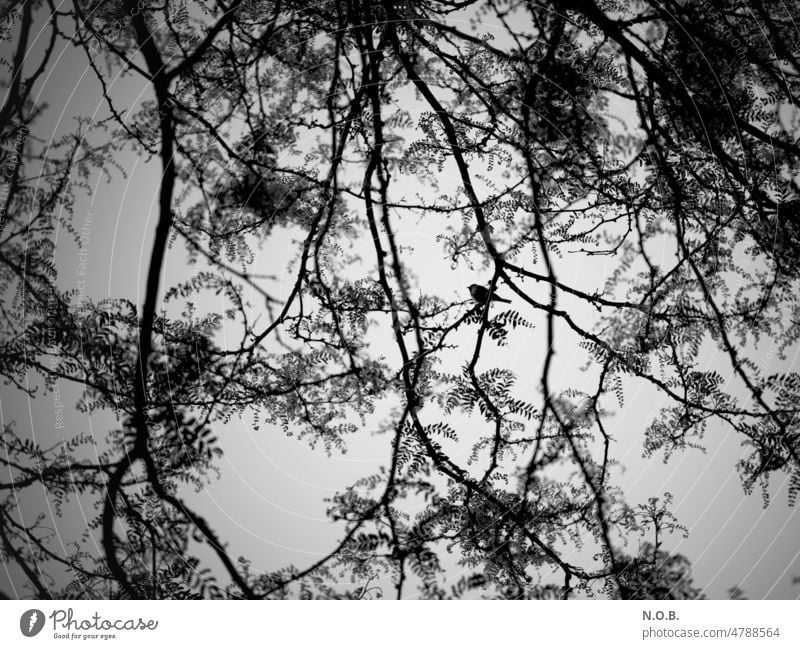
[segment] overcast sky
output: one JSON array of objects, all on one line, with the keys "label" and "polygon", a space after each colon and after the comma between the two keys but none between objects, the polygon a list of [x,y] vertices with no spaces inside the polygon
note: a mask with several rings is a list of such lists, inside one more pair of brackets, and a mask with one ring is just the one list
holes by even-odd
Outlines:
[{"label": "overcast sky", "polygon": [[[690,558],[695,582],[711,598],[725,597],[729,588],[738,585],[751,598],[797,598],[800,588],[791,579],[800,573],[800,515],[787,502],[788,479],[774,475],[771,504],[764,509],[760,492],[745,497],[735,464],[744,454],[739,437],[720,425],[711,426],[703,439],[707,451],[689,450],[664,463],[660,455],[643,459],[643,428],[666,403],[649,384],[630,380],[626,386],[624,407],[612,408],[605,425],[614,439],[611,455],[620,461],[612,481],[621,486],[630,505],[669,492],[674,495],[673,513],[688,530],[688,538],[673,536],[665,539],[665,547]],[[201,492],[187,497],[230,544],[231,555],[252,557],[257,568],[272,569],[289,564],[304,568],[332,549],[342,529],[325,516],[326,499],[348,484],[388,464],[391,436],[371,434],[369,427],[350,439],[347,453],[328,456],[321,445],[315,449],[271,425],[254,430],[247,416],[216,429],[225,454],[219,463],[222,476]],[[126,175],[115,171],[111,181],[97,174],[93,192],[76,205],[73,224],[90,229],[86,260],[62,231],[56,240],[60,287],[65,290],[84,286],[90,299],[125,297],[141,305],[157,211],[159,162],[129,151],[116,157]],[[34,93],[37,104],[49,106],[31,132],[45,143],[74,130],[77,115],[102,120],[109,114],[82,52],[62,42],[54,64]],[[452,268],[436,238],[441,224],[414,214],[396,213],[399,242],[416,249],[413,267],[421,289],[452,301],[467,299],[466,285],[490,280],[480,269]],[[64,429],[55,428],[51,396],[31,400],[3,386],[0,410],[3,425],[15,420],[17,430],[45,446],[80,432],[92,432],[99,440],[114,423],[110,413],[85,414],[69,411]],[[488,343],[492,363],[517,370],[520,391],[537,394],[544,348],[542,318],[513,303],[537,328],[513,330],[507,348]],[[588,290],[601,290],[616,261],[575,255],[555,260],[560,281]],[[567,332],[559,332],[552,387],[589,386],[592,372],[581,372],[587,357]],[[276,274],[285,280],[275,297],[288,290],[295,279],[288,273],[291,233],[277,233],[264,244],[253,265],[253,272]],[[75,506],[51,523],[64,543],[83,532],[85,518],[98,514]],[[179,241],[168,253],[162,286],[172,285],[198,269],[187,267],[184,247]],[[133,106],[152,96],[136,78],[125,77],[112,86],[120,105]],[[453,339],[465,345],[442,355],[446,366],[456,367],[471,355],[470,331],[461,331]],[[758,353],[770,372],[800,366],[796,355],[782,363],[766,343]],[[455,461],[465,461],[473,442],[482,432],[477,420],[451,454]],[[698,369],[729,370],[725,359],[709,346],[703,349]],[[409,174],[392,187],[393,197],[412,196],[420,188]],[[52,514],[43,494],[27,494],[25,517],[39,510]],[[9,572],[0,569],[0,590],[24,596],[10,581]],[[209,300],[198,306],[205,312],[220,312],[226,305]],[[372,251],[364,246],[365,268],[367,274],[373,266]],[[61,385],[63,398],[76,400],[76,389]],[[589,327],[595,314],[583,308],[580,321]],[[386,356],[395,353],[384,328]],[[463,574],[455,567],[449,576],[454,583]],[[459,183],[445,171],[441,183]],[[366,242],[354,241],[355,251]]]}]

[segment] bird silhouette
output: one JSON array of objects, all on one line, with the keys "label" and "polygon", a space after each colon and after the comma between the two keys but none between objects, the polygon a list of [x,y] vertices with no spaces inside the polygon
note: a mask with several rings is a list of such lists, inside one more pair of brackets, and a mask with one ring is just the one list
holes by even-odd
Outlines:
[{"label": "bird silhouette", "polygon": [[486,303],[488,301],[493,301],[506,303],[510,303],[510,300],[502,298],[493,293],[490,294],[489,289],[481,285],[476,284],[472,284],[468,287],[471,296],[477,303],[482,304]]}]

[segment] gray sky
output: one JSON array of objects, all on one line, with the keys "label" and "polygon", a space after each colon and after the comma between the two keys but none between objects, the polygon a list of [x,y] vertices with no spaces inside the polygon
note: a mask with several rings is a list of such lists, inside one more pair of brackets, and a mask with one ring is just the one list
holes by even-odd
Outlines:
[{"label": "gray sky", "polygon": [[[721,598],[736,584],[751,598],[797,598],[800,590],[791,580],[800,573],[800,516],[787,503],[788,479],[773,475],[770,506],[764,508],[759,490],[746,497],[734,465],[744,454],[739,437],[721,426],[711,426],[704,438],[705,451],[689,450],[664,463],[660,455],[643,459],[643,428],[666,403],[651,386],[630,379],[626,385],[624,408],[612,407],[605,424],[613,437],[612,456],[620,461],[612,480],[622,488],[628,503],[635,504],[669,491],[674,497],[672,511],[689,532],[688,539],[675,535],[666,540],[665,546],[690,558],[695,582],[710,598]],[[350,439],[347,454],[327,455],[321,446],[314,449],[268,424],[255,431],[248,416],[216,429],[225,454],[219,463],[222,477],[199,493],[185,496],[230,545],[231,555],[252,557],[255,568],[274,569],[290,563],[303,568],[331,550],[342,528],[327,520],[325,498],[388,462],[391,436],[373,434],[369,426]],[[111,182],[96,176],[94,193],[77,204],[73,222],[79,229],[90,222],[85,290],[93,300],[123,296],[141,305],[156,215],[160,163],[129,151],[116,158],[126,175],[115,172]],[[36,102],[49,107],[32,132],[46,142],[74,129],[74,116],[91,115],[96,121],[108,115],[97,84],[81,52],[67,45],[39,86]],[[415,247],[414,269],[423,290],[453,301],[466,299],[466,285],[490,279],[481,269],[451,268],[435,238],[443,224],[425,216],[395,213],[399,243]],[[65,429],[55,429],[51,396],[30,400],[3,387],[0,416],[44,445],[82,431],[93,432],[99,440],[114,420],[107,412],[92,416],[69,411]],[[489,342],[483,368],[490,363],[517,370],[520,393],[537,396],[544,348],[543,319],[516,302],[512,305],[537,328],[515,330],[504,349]],[[601,289],[616,260],[573,255],[556,260],[560,281],[586,289]],[[591,386],[592,372],[580,372],[587,356],[566,331],[559,331],[552,386]],[[286,279],[276,296],[290,287],[288,236],[277,234],[265,243],[252,267],[256,272],[274,273]],[[78,249],[62,232],[57,239],[59,283],[64,290],[81,286]],[[198,270],[186,267],[186,255],[181,241],[168,252],[163,285],[169,286]],[[64,542],[82,533],[85,517],[97,514],[74,506],[63,519],[51,521]],[[120,105],[132,106],[151,96],[136,79],[127,78],[115,83],[113,92]],[[442,355],[445,366],[457,367],[470,357],[473,332],[461,331],[452,339],[464,345]],[[454,460],[465,460],[482,429],[476,418],[465,426],[459,447],[449,449]],[[698,358],[698,370],[717,368],[724,376],[729,374],[728,360],[709,347]],[[769,372],[800,366],[796,355],[783,362],[770,353],[768,343],[758,352]],[[394,198],[420,190],[412,176],[406,176],[391,190]],[[385,326],[376,332],[376,350],[395,355]],[[355,273],[368,272],[375,265],[367,241],[355,241],[368,261]],[[32,511],[49,511],[45,498],[35,492],[26,497]],[[0,590],[16,592],[5,571],[0,569]],[[209,300],[199,305],[204,312],[221,311],[225,305]],[[595,313],[584,307],[579,321],[589,326]],[[76,390],[61,385],[62,397],[75,401]],[[459,182],[445,170],[440,181],[447,186]],[[462,573],[455,567],[450,576],[454,583]]]}]

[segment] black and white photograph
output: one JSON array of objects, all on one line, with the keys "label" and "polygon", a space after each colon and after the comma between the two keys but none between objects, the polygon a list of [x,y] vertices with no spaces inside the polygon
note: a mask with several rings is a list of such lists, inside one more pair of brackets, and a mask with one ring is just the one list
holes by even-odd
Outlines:
[{"label": "black and white photograph", "polygon": [[[790,0],[1,0],[0,22],[0,598],[19,602],[0,632],[23,647],[37,630],[119,629],[108,618],[43,600],[125,600],[140,623],[140,600],[483,600],[799,600],[800,580],[800,2]],[[793,620],[776,618],[768,629],[732,637],[769,639]]]}]

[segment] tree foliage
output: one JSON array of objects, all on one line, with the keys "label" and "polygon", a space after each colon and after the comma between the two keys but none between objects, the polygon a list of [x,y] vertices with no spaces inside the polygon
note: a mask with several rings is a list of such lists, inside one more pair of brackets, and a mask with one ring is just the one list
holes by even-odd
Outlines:
[{"label": "tree foliage", "polygon": [[[45,399],[28,378],[35,371],[45,392],[77,386],[77,409],[114,417],[107,432],[73,431],[57,446],[42,447],[13,422],[3,426],[0,539],[3,560],[17,565],[34,597],[222,598],[545,597],[696,598],[687,559],[665,550],[663,534],[681,529],[669,511],[669,493],[631,504],[615,481],[614,441],[606,423],[637,385],[654,390],[664,405],[636,430],[646,455],[664,456],[709,442],[709,431],[733,430],[746,450],[737,466],[745,490],[767,491],[774,474],[789,475],[792,504],[800,490],[800,374],[764,371],[757,350],[766,340],[782,358],[800,337],[798,133],[800,46],[792,18],[796,3],[748,0],[717,2],[511,1],[253,2],[203,3],[76,0],[70,8],[47,1],[19,3],[15,56],[3,60],[11,78],[2,107],[3,168],[8,171],[0,260],[0,371],[9,387]],[[376,432],[385,440],[387,462],[329,499],[328,517],[341,533],[328,554],[313,564],[266,571],[256,557],[232,557],[222,521],[206,520],[188,504],[186,494],[216,478],[226,423],[276,427],[334,455]],[[146,290],[142,305],[123,295],[97,301],[59,287],[53,240],[59,227],[81,244],[76,202],[97,173],[121,181],[117,158],[132,149],[160,168],[152,249],[141,275]],[[99,88],[102,120],[80,119],[73,133],[51,141],[33,136],[41,111],[33,91],[53,61],[54,42],[80,49]],[[39,515],[20,519],[16,504],[28,489],[43,490],[54,504],[80,498],[94,506],[82,543],[58,548]],[[463,287],[445,295],[439,268],[481,276],[514,305],[474,305]],[[148,88],[129,118],[110,81],[119,74]],[[563,386],[556,377],[557,358],[580,353],[585,386]],[[25,45],[37,21],[49,18],[50,43],[35,64]],[[280,247],[292,260],[282,280],[259,270],[259,259]],[[186,278],[162,273],[169,248],[186,251]],[[709,345],[724,359],[718,367],[698,362]],[[527,360],[524,374],[513,362],[522,343]]]}]

